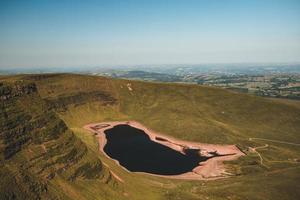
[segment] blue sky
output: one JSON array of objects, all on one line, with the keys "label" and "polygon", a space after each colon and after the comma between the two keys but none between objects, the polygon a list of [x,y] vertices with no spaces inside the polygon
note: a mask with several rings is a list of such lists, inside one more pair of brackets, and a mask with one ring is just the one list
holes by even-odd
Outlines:
[{"label": "blue sky", "polygon": [[0,0],[0,68],[10,67],[81,66],[123,65],[152,64],[186,64],[209,63],[288,62],[300,62],[300,0],[294,0],[173,0],[105,1],[88,1],[42,0],[32,1]]}]

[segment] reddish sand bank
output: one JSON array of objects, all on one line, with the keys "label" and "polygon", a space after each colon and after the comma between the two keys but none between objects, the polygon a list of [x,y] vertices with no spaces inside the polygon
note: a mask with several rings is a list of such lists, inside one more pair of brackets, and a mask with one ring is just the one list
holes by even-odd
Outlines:
[{"label": "reddish sand bank", "polygon": [[[147,128],[138,122],[134,121],[117,121],[113,122],[106,122],[90,124],[83,127],[92,132],[96,133],[99,139],[99,150],[106,156],[111,159],[104,151],[103,149],[106,143],[106,139],[104,131],[118,125],[122,124],[126,124],[138,129],[142,130],[149,136],[151,140],[171,148],[184,154],[184,149],[188,148],[191,149],[199,149],[199,153],[201,156],[212,157],[205,162],[201,162],[193,171],[178,175],[167,176],[151,174],[156,176],[173,178],[184,179],[192,179],[197,180],[210,179],[223,178],[229,175],[225,170],[223,162],[224,161],[234,160],[243,155],[245,155],[234,145],[220,145],[191,142],[176,139],[172,137],[157,133],[152,130]],[[212,156],[216,154],[223,156],[215,157]],[[141,173],[148,174],[150,173],[138,172],[134,173]],[[123,168],[128,171],[124,166]],[[117,160],[115,161],[119,164]]]}]

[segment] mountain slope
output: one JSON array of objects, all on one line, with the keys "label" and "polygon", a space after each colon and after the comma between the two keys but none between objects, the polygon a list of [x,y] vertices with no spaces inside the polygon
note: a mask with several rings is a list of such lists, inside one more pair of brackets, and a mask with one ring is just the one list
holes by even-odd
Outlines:
[{"label": "mountain slope", "polygon": [[[299,191],[300,170],[299,166],[300,154],[299,146],[261,140],[252,138],[259,138],[299,143],[300,123],[300,107],[284,102],[270,100],[245,94],[240,94],[218,88],[181,84],[156,83],[111,79],[102,77],[68,74],[44,74],[42,75],[25,75],[2,77],[2,82],[14,82],[22,80],[35,83],[37,90],[34,95],[28,96],[28,102],[11,103],[11,109],[17,104],[18,111],[13,112],[13,116],[22,119],[17,113],[40,111],[39,114],[53,113],[53,124],[60,124],[62,119],[67,128],[62,135],[74,135],[74,142],[78,141],[78,155],[82,152],[86,152],[74,165],[63,171],[47,182],[47,186],[53,189],[55,195],[62,193],[70,198],[85,199],[201,199],[209,198],[214,199],[279,199],[297,199],[300,195]],[[98,153],[97,140],[93,135],[82,128],[87,123],[114,120],[135,120],[158,132],[186,140],[211,143],[236,144],[248,155],[236,161],[226,163],[227,170],[236,175],[228,179],[204,182],[182,181],[165,179],[144,175],[134,174],[126,172],[111,160]],[[28,147],[26,145],[11,158],[3,159],[3,163],[19,163],[21,159],[11,160],[19,154],[22,155]],[[86,174],[84,162],[92,163],[92,167],[100,164],[99,157],[104,164],[87,170]],[[99,169],[103,169],[98,173],[99,177],[89,177],[89,170]],[[121,178],[123,182],[114,179],[112,173]],[[267,142],[268,146],[252,151],[251,148],[263,147]],[[28,168],[30,174],[37,165],[33,164],[33,168]],[[43,154],[41,163],[47,162]],[[42,140],[42,144],[47,144],[47,140]],[[50,136],[55,132],[48,131]],[[2,118],[6,123],[8,118]],[[56,138],[51,141],[56,142]],[[54,171],[59,168],[54,167]]]},{"label": "mountain slope", "polygon": [[76,137],[72,132],[50,107],[40,98],[35,84],[21,81],[11,83],[2,82],[0,86],[1,111],[0,112],[0,140],[1,144],[0,149],[1,156],[0,160],[1,170],[0,176],[1,199],[34,199],[45,198],[49,199],[66,198],[62,191],[58,192],[49,187],[49,181],[57,176],[62,179],[72,181],[79,177],[86,179],[98,179],[104,176],[105,172],[102,168],[102,162],[96,157],[91,157],[87,146]]}]

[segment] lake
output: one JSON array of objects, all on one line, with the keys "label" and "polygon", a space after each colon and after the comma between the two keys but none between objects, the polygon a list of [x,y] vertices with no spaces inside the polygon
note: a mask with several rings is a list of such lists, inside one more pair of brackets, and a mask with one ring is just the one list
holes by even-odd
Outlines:
[{"label": "lake", "polygon": [[106,136],[107,142],[104,148],[105,153],[110,157],[118,161],[125,168],[132,172],[145,172],[160,175],[177,175],[192,171],[199,163],[208,159],[207,157],[202,157],[198,154],[198,150],[193,150],[191,149],[186,151],[186,155],[166,146],[151,140],[145,132],[139,129],[123,124],[125,125],[118,125],[104,131]]}]

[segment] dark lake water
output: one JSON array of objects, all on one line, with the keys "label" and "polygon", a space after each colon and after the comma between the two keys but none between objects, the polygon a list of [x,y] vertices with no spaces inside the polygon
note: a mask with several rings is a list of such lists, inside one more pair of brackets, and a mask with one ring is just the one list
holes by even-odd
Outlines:
[{"label": "dark lake water", "polygon": [[112,158],[118,160],[121,165],[130,171],[135,172],[144,172],[161,175],[176,175],[191,171],[197,166],[199,162],[207,160],[207,157],[200,157],[194,150],[189,150],[185,155],[170,148],[150,140],[149,136],[143,131],[139,129],[134,128],[128,125],[118,125],[109,130],[104,131],[107,139],[107,143],[104,148],[104,152]]}]

